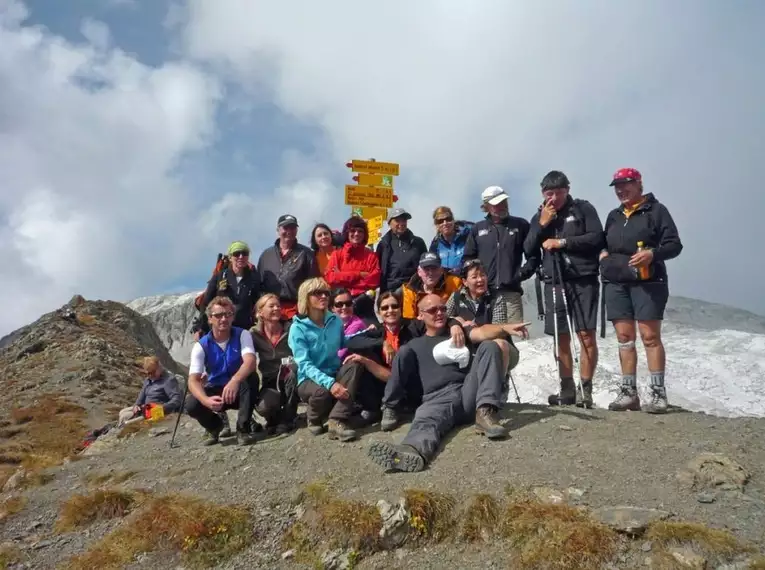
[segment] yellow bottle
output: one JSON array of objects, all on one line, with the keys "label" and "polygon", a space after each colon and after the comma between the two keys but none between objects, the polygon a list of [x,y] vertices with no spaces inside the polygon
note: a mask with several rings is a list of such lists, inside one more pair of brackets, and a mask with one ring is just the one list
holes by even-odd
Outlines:
[{"label": "yellow bottle", "polygon": [[[650,269],[648,265],[645,265],[638,268],[638,276],[640,280],[646,280],[650,279]],[[637,244],[637,251],[640,252],[644,250],[644,242],[640,241]]]}]

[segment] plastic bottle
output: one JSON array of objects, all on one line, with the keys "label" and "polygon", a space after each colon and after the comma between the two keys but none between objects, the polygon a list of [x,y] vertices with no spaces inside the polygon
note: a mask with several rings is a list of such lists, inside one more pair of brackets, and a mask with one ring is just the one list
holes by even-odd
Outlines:
[{"label": "plastic bottle", "polygon": [[[650,279],[650,268],[647,264],[638,268],[638,276],[640,280],[646,280]],[[640,252],[644,250],[644,242],[640,241],[637,244],[637,251]]]}]

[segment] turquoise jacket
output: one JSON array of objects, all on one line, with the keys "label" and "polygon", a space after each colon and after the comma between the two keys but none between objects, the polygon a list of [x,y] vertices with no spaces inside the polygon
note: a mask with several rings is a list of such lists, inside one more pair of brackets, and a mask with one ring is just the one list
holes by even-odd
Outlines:
[{"label": "turquoise jacket", "polygon": [[336,374],[342,364],[337,352],[345,347],[344,324],[336,314],[327,311],[324,318],[324,327],[320,328],[306,316],[296,315],[293,319],[293,323],[289,331],[288,342],[298,369],[297,376],[298,385],[308,379],[329,390],[334,383]]}]

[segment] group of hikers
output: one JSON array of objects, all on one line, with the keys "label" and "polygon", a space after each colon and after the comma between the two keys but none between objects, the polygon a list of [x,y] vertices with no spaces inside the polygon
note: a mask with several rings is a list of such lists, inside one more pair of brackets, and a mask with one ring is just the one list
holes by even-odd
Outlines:
[{"label": "group of hikers", "polygon": [[[347,442],[358,437],[359,428],[378,423],[383,431],[394,430],[406,415],[413,416],[408,434],[398,446],[381,440],[370,445],[369,457],[388,470],[421,471],[433,457],[443,437],[457,425],[473,422],[477,431],[492,440],[507,437],[507,426],[500,422],[499,411],[507,400],[520,354],[512,338],[528,337],[522,302],[522,283],[536,275],[545,334],[552,336],[561,387],[549,399],[549,405],[592,408],[593,378],[598,359],[597,318],[599,305],[616,331],[622,374],[621,392],[608,409],[666,413],[665,357],[660,328],[669,294],[666,261],[681,254],[682,244],[670,212],[645,188],[638,169],[619,168],[610,182],[619,203],[602,224],[597,211],[588,201],[571,197],[568,176],[552,170],[541,181],[542,203],[530,221],[510,214],[508,194],[499,186],[486,187],[480,198],[485,218],[475,223],[457,220],[450,208],[441,205],[432,212],[435,235],[429,246],[407,227],[412,215],[400,207],[388,210],[388,230],[373,251],[365,219],[352,215],[338,233],[322,222],[312,228],[309,246],[297,242],[298,220],[287,213],[276,220],[277,240],[253,263],[247,242],[233,241],[196,303],[201,313],[190,331],[194,334],[184,410],[206,429],[208,445],[234,435],[241,446],[251,444],[260,425],[252,419],[254,410],[265,420],[268,433],[290,433],[296,426],[298,403],[305,403],[308,432]],[[651,376],[650,401],[641,404],[636,385],[636,338],[639,331]],[[151,389],[151,382],[164,377],[156,361],[151,361],[143,394],[170,394],[171,390]],[[230,429],[225,411],[238,409],[235,433]],[[181,408],[174,392],[171,408]]]}]

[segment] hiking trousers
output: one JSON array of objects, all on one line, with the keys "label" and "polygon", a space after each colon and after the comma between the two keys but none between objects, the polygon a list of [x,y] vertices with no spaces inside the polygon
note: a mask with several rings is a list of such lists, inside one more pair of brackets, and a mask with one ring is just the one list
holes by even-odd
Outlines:
[{"label": "hiking trousers", "polygon": [[279,376],[267,377],[263,378],[258,398],[259,402],[255,409],[267,422],[267,426],[274,426],[280,423],[289,424],[296,420],[298,403],[296,371],[291,367],[287,369],[282,368]]},{"label": "hiking trousers", "polygon": [[[251,424],[256,395],[258,390],[258,379],[256,374],[253,374],[240,383],[237,396],[232,404],[224,404],[221,410],[238,409],[236,427],[237,432],[250,433]],[[195,419],[208,431],[214,433],[220,432],[223,427],[223,422],[216,412],[207,407],[189,393],[185,403],[185,409],[189,416]],[[214,386],[208,385],[203,387],[207,396],[221,396],[224,386]]]},{"label": "hiking trousers", "polygon": [[338,400],[334,398],[329,390],[309,379],[305,380],[298,385],[298,393],[301,400],[307,403],[306,417],[310,425],[321,423],[327,418],[340,421],[346,421],[350,419],[354,411],[355,401],[360,384],[362,375],[365,370],[364,366],[356,361],[341,366],[336,375],[336,381],[345,387],[350,392],[350,398],[346,400]]},{"label": "hiking trousers", "polygon": [[502,387],[505,375],[503,370],[502,353],[500,348],[495,342],[482,342],[479,346],[464,382],[447,385],[432,393],[426,393],[423,397],[423,402],[417,409],[409,431],[402,443],[415,448],[426,461],[431,460],[437,451],[443,437],[458,425],[474,421],[476,409],[487,404],[499,409],[502,405]]}]

